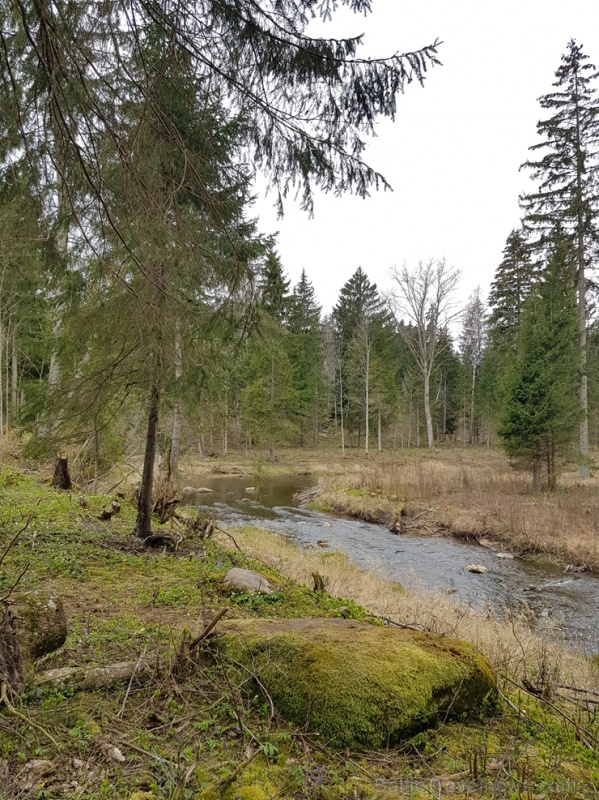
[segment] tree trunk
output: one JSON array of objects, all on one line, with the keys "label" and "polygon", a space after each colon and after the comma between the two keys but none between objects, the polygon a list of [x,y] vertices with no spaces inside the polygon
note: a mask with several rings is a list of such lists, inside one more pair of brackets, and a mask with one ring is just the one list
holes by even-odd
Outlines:
[{"label": "tree trunk", "polygon": [[533,491],[536,493],[540,493],[542,489],[541,480],[541,472],[542,462],[540,454],[536,454],[534,458],[532,465],[533,475]]},{"label": "tree trunk", "polygon": [[369,452],[369,373],[370,351],[371,350],[367,344],[366,353],[366,361],[365,392],[365,452],[367,456]]},{"label": "tree trunk", "polygon": [[382,444],[381,421],[381,410],[379,405],[378,410],[378,423],[377,434],[378,452],[382,452]]},{"label": "tree trunk", "polygon": [[341,438],[341,442],[342,456],[345,456],[345,437],[344,422],[343,399],[343,391],[342,374],[341,363],[339,368],[340,382],[340,400],[339,404],[340,412]]},{"label": "tree trunk", "polygon": [[430,377],[428,373],[425,373],[424,378],[424,406],[426,421],[428,448],[432,450],[433,444],[433,432],[432,419],[430,407]]},{"label": "tree trunk", "polygon": [[53,485],[55,488],[68,491],[72,488],[72,483],[68,467],[68,453],[60,453],[57,459],[55,466],[53,480]]},{"label": "tree trunk", "polygon": [[[270,427],[269,450],[269,460],[274,461],[274,416],[275,394],[275,381],[274,358],[272,354],[271,359],[270,393]],[[303,424],[302,426],[302,448],[303,446]]]},{"label": "tree trunk", "polygon": [[16,410],[18,405],[18,361],[16,339],[16,332],[13,328],[12,341],[12,364],[11,369],[12,391],[12,401],[13,415],[16,414]]},{"label": "tree trunk", "polygon": [[319,419],[318,410],[319,406],[318,389],[318,384],[315,385],[314,410],[314,435],[313,446],[316,448],[318,444],[318,437]]},{"label": "tree trunk", "polygon": [[547,437],[547,444],[546,446],[547,450],[546,454],[547,464],[548,488],[551,491],[555,491],[557,484],[557,476],[555,464],[555,444],[553,436],[550,431]]},{"label": "tree trunk", "polygon": [[587,342],[586,319],[586,293],[584,263],[584,249],[583,236],[579,225],[578,246],[578,302],[579,324],[580,370],[580,379],[579,396],[582,415],[580,425],[580,454],[581,458],[579,472],[581,478],[587,478],[591,475],[588,461],[589,448],[588,433],[588,388],[587,365]]},{"label": "tree trunk", "polygon": [[55,650],[63,644],[67,636],[66,620],[62,603],[59,598],[36,592],[12,594],[10,599],[0,599],[0,683],[4,683],[16,694],[20,693],[32,676],[35,659]]},{"label": "tree trunk", "polygon": [[475,432],[474,419],[475,392],[476,380],[476,365],[473,363],[472,378],[471,392],[470,403],[470,444],[474,444],[474,436]]},{"label": "tree trunk", "polygon": [[228,423],[229,419],[228,410],[228,384],[225,393],[224,417],[223,426],[223,443],[222,448],[223,452],[223,456],[227,456],[228,452]]},{"label": "tree trunk", "polygon": [[169,455],[167,480],[170,484],[175,480],[178,468],[178,460],[180,447],[181,427],[181,412],[178,400],[173,411],[173,419],[171,443]]},{"label": "tree trunk", "polygon": [[[176,478],[178,469],[178,460],[180,448],[181,428],[181,412],[179,399],[177,398],[174,409],[171,442],[168,466],[168,473],[167,478],[170,485]],[[182,350],[180,328],[180,323],[178,318],[175,323],[174,344],[174,354],[175,380],[177,387],[177,391],[182,375]]]},{"label": "tree trunk", "polygon": [[144,461],[138,504],[135,533],[138,538],[145,539],[151,535],[152,499],[154,467],[157,443],[158,416],[159,410],[159,391],[158,386],[154,385],[150,392],[148,420]]}]

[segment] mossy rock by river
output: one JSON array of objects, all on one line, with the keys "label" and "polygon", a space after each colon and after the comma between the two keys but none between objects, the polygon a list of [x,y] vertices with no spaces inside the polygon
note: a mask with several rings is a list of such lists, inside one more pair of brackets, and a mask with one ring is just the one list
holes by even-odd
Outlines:
[{"label": "mossy rock by river", "polygon": [[320,735],[329,746],[357,750],[377,749],[393,744],[418,730],[434,725],[440,719],[453,718],[479,709],[485,698],[495,691],[495,677],[487,660],[468,644],[414,631],[369,625],[351,620],[327,619],[250,619],[233,621],[222,625],[217,641],[218,650],[230,662],[232,671],[242,669],[239,684],[246,678],[248,669],[257,676],[283,719]]}]

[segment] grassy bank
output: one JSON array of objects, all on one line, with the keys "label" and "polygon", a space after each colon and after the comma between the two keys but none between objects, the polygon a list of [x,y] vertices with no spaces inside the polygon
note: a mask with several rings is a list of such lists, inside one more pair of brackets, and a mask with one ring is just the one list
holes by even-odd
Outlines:
[{"label": "grassy bank", "polygon": [[574,471],[565,474],[557,491],[540,495],[532,494],[527,476],[513,471],[502,454],[492,450],[481,450],[441,451],[425,456],[409,456],[402,461],[379,461],[370,468],[344,475],[323,475],[321,479],[322,494],[316,501],[326,507],[335,502],[337,510],[342,510],[345,500],[348,509],[356,508],[356,495],[364,497],[366,511],[373,505],[373,497],[404,506],[404,530],[441,531],[463,538],[492,540],[522,555],[542,555],[599,572],[599,489],[597,477],[581,483]]},{"label": "grassy bank", "polygon": [[[183,537],[177,551],[145,551],[132,537],[134,509],[123,499],[121,515],[106,523],[97,518],[110,498],[53,491],[45,476],[4,469],[0,475],[0,550],[27,524],[0,567],[0,585],[5,591],[24,570],[19,589],[44,588],[63,596],[70,625],[66,646],[46,659],[43,667],[105,665],[124,660],[155,660],[150,676],[101,690],[75,693],[53,689],[30,691],[15,715],[5,708],[0,711],[0,795],[4,798],[124,798],[128,800],[218,798],[225,800],[390,798],[463,797],[468,791],[479,797],[599,797],[599,726],[592,695],[558,688],[565,685],[599,691],[599,672],[591,660],[552,648],[530,632],[525,619],[515,617],[501,622],[485,619],[443,597],[409,593],[356,568],[338,553],[299,553],[282,537],[247,527],[207,540],[178,523],[174,531]],[[375,754],[336,754],[316,739],[279,723],[271,724],[264,702],[231,686],[221,666],[206,655],[187,672],[181,671],[178,655],[186,630],[193,637],[225,605],[231,616],[323,616],[368,619],[374,614],[471,641],[487,654],[499,673],[504,698],[496,715],[439,726],[437,730],[417,735],[398,749]],[[257,568],[278,586],[274,595],[258,597],[224,590],[221,578],[232,565]],[[313,591],[313,572],[321,574],[327,591]],[[546,693],[546,701],[522,689],[523,682]]]}]

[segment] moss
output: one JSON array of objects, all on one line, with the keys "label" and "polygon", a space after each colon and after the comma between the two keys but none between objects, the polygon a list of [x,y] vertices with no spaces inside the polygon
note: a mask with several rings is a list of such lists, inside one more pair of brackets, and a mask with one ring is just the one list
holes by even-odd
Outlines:
[{"label": "moss", "polygon": [[283,769],[274,765],[269,765],[258,760],[258,763],[253,762],[229,782],[222,779],[204,788],[199,795],[203,800],[269,800],[275,796],[283,800],[287,797],[281,792],[289,782],[288,777]]},{"label": "moss", "polygon": [[443,714],[460,715],[482,700],[494,686],[495,679],[489,663],[468,644],[416,632],[377,627],[351,621],[350,620],[243,620],[222,626],[226,632],[219,640],[223,653],[234,661],[257,673],[281,715],[291,723],[318,733],[335,748],[374,749],[392,744],[412,732],[432,724]]}]

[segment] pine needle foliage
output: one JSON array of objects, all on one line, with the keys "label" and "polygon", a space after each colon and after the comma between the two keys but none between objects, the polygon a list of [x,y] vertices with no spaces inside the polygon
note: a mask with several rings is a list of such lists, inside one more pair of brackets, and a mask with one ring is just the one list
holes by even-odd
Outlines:
[{"label": "pine needle foliage", "polygon": [[548,489],[554,489],[560,468],[575,452],[576,429],[580,419],[580,409],[576,395],[578,374],[576,354],[577,312],[572,276],[575,261],[571,248],[565,239],[557,243],[543,278],[526,302],[521,327],[517,357],[508,373],[506,398],[499,431],[504,448],[516,466],[531,471],[535,490],[540,491],[544,473]]}]

